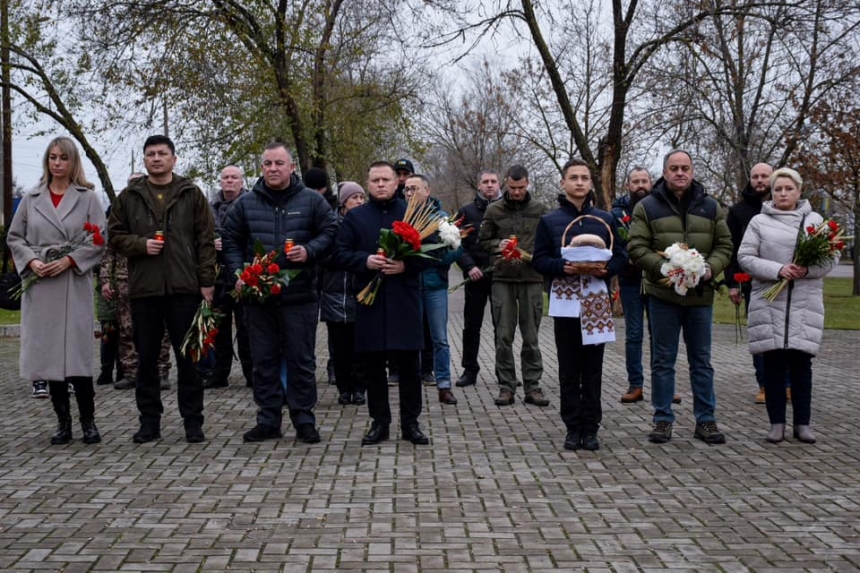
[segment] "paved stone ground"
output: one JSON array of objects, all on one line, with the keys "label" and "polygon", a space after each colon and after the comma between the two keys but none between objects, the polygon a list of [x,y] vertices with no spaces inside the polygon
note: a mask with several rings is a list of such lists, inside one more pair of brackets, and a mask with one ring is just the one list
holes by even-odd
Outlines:
[{"label": "paved stone ground", "polygon": [[[492,342],[486,331],[479,386],[458,392],[457,407],[441,406],[430,387],[422,421],[433,443],[425,448],[394,440],[377,447],[359,447],[368,422],[366,408],[337,406],[335,388],[322,382],[317,412],[324,442],[313,447],[295,443],[290,428],[284,440],[244,445],[241,436],[255,417],[250,393],[240,384],[207,393],[207,443],[186,445],[173,393],[167,395],[162,441],[141,446],[130,443],[137,419],[132,393],[98,388],[98,422],[105,440],[100,446],[49,446],[48,439],[54,425],[50,404],[30,399],[28,384],[17,379],[17,340],[0,342],[0,571],[259,572],[291,571],[563,571],[846,572],[860,570],[860,456],[856,445],[860,332],[827,331],[821,356],[816,359],[813,423],[820,442],[810,447],[791,440],[776,446],[763,441],[767,423],[764,407],[752,404],[751,361],[743,344],[736,346],[733,326],[716,326],[714,360],[720,422],[729,443],[712,447],[694,439],[689,385],[682,359],[678,386],[683,398],[672,443],[660,446],[647,443],[651,408],[645,403],[621,405],[617,398],[626,387],[622,343],[609,344],[605,359],[603,448],[597,453],[563,451],[564,429],[558,414],[557,364],[550,319],[541,328],[549,409],[522,404],[501,409],[493,405]],[[454,364],[460,364],[461,297],[453,297],[450,329]]]}]

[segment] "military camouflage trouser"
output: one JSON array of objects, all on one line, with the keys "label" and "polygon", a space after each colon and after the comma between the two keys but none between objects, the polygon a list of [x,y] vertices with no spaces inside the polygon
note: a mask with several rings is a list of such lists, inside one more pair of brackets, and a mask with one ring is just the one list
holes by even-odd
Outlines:
[{"label": "military camouflage trouser", "polygon": [[[128,280],[117,280],[116,285],[116,314],[119,331],[119,360],[126,377],[136,378],[138,367],[138,358],[133,341],[133,327],[132,322]],[[159,372],[159,377],[163,379],[168,377],[171,368],[170,353],[171,347],[169,338],[165,331],[162,341],[158,364]]]}]

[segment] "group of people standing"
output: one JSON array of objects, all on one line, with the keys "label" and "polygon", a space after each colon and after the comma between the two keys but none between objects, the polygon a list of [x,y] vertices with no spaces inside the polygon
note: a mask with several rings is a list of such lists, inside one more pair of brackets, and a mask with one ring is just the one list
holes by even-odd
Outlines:
[{"label": "group of people standing", "polygon": [[[326,321],[340,404],[367,404],[371,422],[361,444],[374,445],[390,438],[389,370],[398,373],[400,437],[417,445],[430,443],[419,423],[422,406],[421,371],[432,371],[441,403],[455,406],[447,336],[448,268],[456,261],[466,277],[462,372],[455,385],[460,388],[477,384],[483,311],[490,302],[494,327],[497,406],[513,406],[521,384],[525,403],[544,408],[550,403],[539,386],[544,372],[538,335],[548,283],[556,343],[565,449],[598,450],[604,344],[614,339],[609,280],[618,274],[627,324],[627,363],[630,387],[622,402],[643,400],[642,335],[646,322],[650,331],[653,428],[648,439],[659,444],[672,439],[675,365],[681,331],[687,347],[697,437],[711,444],[726,441],[716,424],[711,347],[713,281],[733,260],[732,234],[719,205],[694,178],[691,154],[677,149],[664,158],[663,177],[652,186],[647,170],[635,168],[628,179],[629,197],[611,213],[596,208],[590,166],[575,158],[563,166],[558,208],[551,210],[531,196],[527,170],[518,164],[508,169],[503,180],[491,169],[479,173],[477,197],[455,215],[474,230],[457,249],[443,248],[436,257],[396,259],[378,250],[380,231],[403,219],[408,200],[428,202],[439,216],[445,216],[425,177],[411,173],[411,162],[374,162],[368,170],[367,193],[357,182],[342,182],[334,192],[326,183],[306,188],[284,143],[267,144],[262,157],[262,176],[250,191],[244,190],[242,170],[231,165],[221,172],[221,191],[211,205],[192,181],[174,173],[176,149],[167,136],[150,136],[143,146],[147,175],[133,180],[113,203],[106,232],[111,251],[127,260],[127,290],[138,362],[133,378],[140,423],[132,441],[143,444],[161,438],[163,408],[158,363],[166,330],[178,369],[178,405],[188,443],[205,441],[203,388],[226,387],[233,356],[232,325],[235,319],[242,370],[258,408],[255,426],[243,435],[247,443],[280,438],[285,407],[299,442],[320,442],[314,411],[317,400],[315,348],[317,320]],[[98,443],[93,396],[93,269],[103,257],[104,241],[75,242],[82,228],[105,229],[105,214],[84,175],[78,150],[69,138],[57,138],[49,145],[39,186],[25,196],[9,230],[8,244],[22,277],[39,277],[22,297],[21,377],[48,381],[59,427],[50,441],[58,445],[72,440],[69,385],[75,389],[85,443]],[[820,342],[823,311],[820,279],[830,268],[800,268],[790,262],[797,231],[821,220],[800,197],[801,180],[795,171],[780,169],[769,177],[774,196],[749,223],[735,258],[753,277],[749,306],[751,352],[761,356],[772,427],[768,440],[781,441],[785,426],[785,393],[773,390],[789,376],[794,390],[795,437],[810,443],[811,360]],[[240,302],[230,295],[243,284],[238,272],[253,258],[256,244],[276,253],[279,268],[298,271],[287,286],[262,303]],[[216,338],[214,362],[208,375],[179,350],[202,299],[226,314]],[[681,296],[663,283],[663,250],[679,241],[699,250],[708,264],[701,286]],[[780,277],[798,285],[770,304],[760,293]],[[380,273],[383,279],[373,304],[357,304],[356,293]],[[513,344],[517,326],[522,336],[521,379],[516,372]],[[584,248],[604,257],[582,265],[572,254]],[[425,345],[434,357],[420,365]]]}]

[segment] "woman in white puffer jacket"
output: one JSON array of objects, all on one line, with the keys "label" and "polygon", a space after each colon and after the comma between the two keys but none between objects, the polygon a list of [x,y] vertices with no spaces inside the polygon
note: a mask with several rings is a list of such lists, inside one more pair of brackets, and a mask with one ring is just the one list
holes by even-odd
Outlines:
[{"label": "woman in white puffer jacket", "polygon": [[[799,233],[805,234],[807,227],[820,225],[824,219],[813,211],[809,202],[801,199],[802,179],[796,171],[783,167],[770,176],[772,201],[763,203],[762,212],[751,220],[739,248],[738,263],[753,279],[748,321],[749,346],[751,354],[763,354],[766,404],[771,427],[766,439],[774,444],[784,440],[786,417],[786,395],[784,391],[787,372],[791,382],[793,411],[794,438],[806,443],[815,443],[815,438],[810,429],[812,376],[812,357],[817,354],[823,331],[824,319],[823,278],[838,261],[838,253],[824,266],[801,267],[792,263]],[[762,295],[782,277],[791,281],[772,303],[764,299]]]}]

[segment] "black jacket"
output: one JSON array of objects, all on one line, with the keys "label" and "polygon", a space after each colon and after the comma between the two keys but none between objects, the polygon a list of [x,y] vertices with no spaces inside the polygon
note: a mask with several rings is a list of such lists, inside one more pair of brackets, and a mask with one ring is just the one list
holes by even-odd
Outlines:
[{"label": "black jacket", "polygon": [[729,288],[738,288],[734,279],[734,275],[743,271],[738,262],[738,250],[747,228],[752,218],[759,214],[762,208],[762,196],[756,192],[749,182],[743,191],[741,200],[729,209],[726,221],[730,231],[733,246],[731,260],[725,271],[725,282]]},{"label": "black jacket", "polygon": [[[358,304],[356,310],[356,352],[368,352],[390,350],[418,350],[423,348],[421,281],[421,272],[429,266],[430,260],[414,257],[405,258],[406,269],[404,273],[384,277],[375,302],[371,305]],[[395,198],[382,202],[370,198],[368,203],[347,212],[337,235],[333,258],[335,266],[354,274],[358,289],[362,289],[369,284],[377,272],[368,269],[366,263],[368,256],[376,254],[380,230],[384,228],[390,229],[395,221],[402,220],[406,210],[406,201]]]},{"label": "black jacket", "polygon": [[483,198],[480,194],[476,194],[474,201],[460,208],[456,214],[456,219],[464,218],[461,228],[470,227],[474,230],[461,241],[464,251],[457,262],[463,272],[464,278],[468,278],[468,272],[475,267],[482,269],[487,268],[491,263],[491,255],[481,248],[479,237],[480,228],[488,205],[497,200],[490,201]]},{"label": "black jacket", "polygon": [[[228,201],[224,198],[223,191],[219,191],[214,199],[210,203],[215,222],[215,232],[216,236],[220,236],[222,227],[227,213],[232,206],[240,197],[249,192],[243,188],[234,200]],[[220,287],[229,288],[235,285],[236,279],[235,275],[229,273],[223,251],[216,252],[218,264],[220,268],[216,283]]]},{"label": "black jacket", "polygon": [[[253,259],[255,241],[260,240],[266,252],[275,250],[278,254],[276,262],[283,269],[303,269],[277,297],[271,297],[265,304],[295,304],[315,301],[317,296],[315,284],[317,275],[316,264],[327,256],[332,247],[337,229],[337,219],[325,200],[318,192],[305,188],[294,173],[289,187],[282,191],[274,191],[266,186],[264,180],[260,178],[251,192],[241,196],[227,213],[222,230],[222,250],[229,274],[235,276],[235,272]],[[283,250],[286,238],[292,238],[296,245],[301,245],[307,250],[308,259],[304,264],[288,263]]]}]

